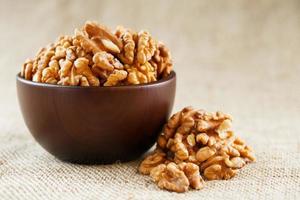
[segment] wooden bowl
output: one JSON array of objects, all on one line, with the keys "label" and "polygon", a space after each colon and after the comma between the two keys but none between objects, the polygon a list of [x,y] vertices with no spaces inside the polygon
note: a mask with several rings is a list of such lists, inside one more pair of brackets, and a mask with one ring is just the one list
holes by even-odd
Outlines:
[{"label": "wooden bowl", "polygon": [[17,91],[19,102],[25,123],[36,141],[50,153],[60,159],[66,161],[77,163],[93,164],[98,163],[112,163],[118,161],[127,161],[135,159],[147,151],[154,143],[164,124],[168,118],[172,109],[175,96],[176,82],[176,75],[173,71],[169,76],[159,81],[147,84],[126,86],[106,87],[95,87],[63,86],[32,82],[24,79],[18,74],[16,78],[17,84]]}]

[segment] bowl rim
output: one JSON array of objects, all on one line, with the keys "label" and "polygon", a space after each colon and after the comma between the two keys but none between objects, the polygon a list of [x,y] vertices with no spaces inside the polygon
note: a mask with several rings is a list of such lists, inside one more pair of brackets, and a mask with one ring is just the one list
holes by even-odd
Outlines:
[{"label": "bowl rim", "polygon": [[133,85],[113,86],[73,86],[61,85],[44,83],[31,81],[32,80],[26,80],[25,78],[21,77],[21,73],[19,72],[16,76],[16,80],[25,84],[33,86],[49,88],[55,88],[74,89],[100,89],[119,88],[129,89],[132,88],[141,88],[152,87],[166,84],[166,83],[170,82],[175,79],[176,79],[176,73],[173,69],[170,74],[168,76],[161,79],[160,80],[148,83]]}]

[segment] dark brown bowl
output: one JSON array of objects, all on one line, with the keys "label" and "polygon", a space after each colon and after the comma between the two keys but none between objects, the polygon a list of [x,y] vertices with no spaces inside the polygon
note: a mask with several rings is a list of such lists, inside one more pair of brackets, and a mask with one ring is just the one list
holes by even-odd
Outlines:
[{"label": "dark brown bowl", "polygon": [[168,118],[172,109],[175,95],[176,83],[176,75],[173,71],[167,78],[149,84],[111,87],[91,87],[65,86],[37,83],[23,79],[18,73],[17,78],[17,91],[19,102],[25,123],[33,136],[40,145],[53,155],[62,160],[77,163],[111,163],[117,161],[127,161],[132,160],[140,156],[144,153],[154,144],[156,139],[164,124]]}]

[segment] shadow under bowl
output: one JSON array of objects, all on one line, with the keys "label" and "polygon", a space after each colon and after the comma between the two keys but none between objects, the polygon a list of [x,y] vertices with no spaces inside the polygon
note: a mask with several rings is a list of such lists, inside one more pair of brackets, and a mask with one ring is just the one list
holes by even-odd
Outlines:
[{"label": "shadow under bowl", "polygon": [[24,120],[31,133],[37,142],[50,153],[61,160],[75,163],[90,164],[103,164],[112,163],[118,161],[129,161],[137,158],[147,151],[155,142],[164,124],[167,120],[172,110],[175,95],[176,85],[176,75],[173,71],[169,76],[156,82],[140,85],[136,85],[109,87],[91,87],[69,86],[54,85],[34,82],[24,79],[18,74],[16,78],[18,99]]}]

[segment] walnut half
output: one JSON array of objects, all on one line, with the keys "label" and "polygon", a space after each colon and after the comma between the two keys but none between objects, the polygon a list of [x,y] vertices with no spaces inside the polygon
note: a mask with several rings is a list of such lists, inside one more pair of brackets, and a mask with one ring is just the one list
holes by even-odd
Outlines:
[{"label": "walnut half", "polygon": [[166,165],[165,164],[161,164],[158,166],[152,169],[150,175],[160,188],[165,189],[172,191],[179,192],[185,192],[188,190],[189,186],[189,181],[184,172],[181,170],[179,168],[175,163],[171,162]]},{"label": "walnut half", "polygon": [[147,156],[142,162],[139,167],[139,172],[143,174],[149,175],[151,170],[155,167],[159,165],[160,164],[164,163],[166,160],[166,154],[159,150],[156,150],[155,152]]}]

